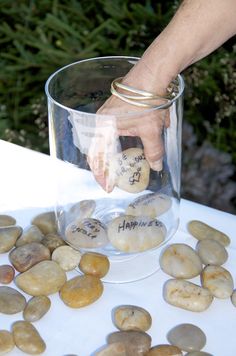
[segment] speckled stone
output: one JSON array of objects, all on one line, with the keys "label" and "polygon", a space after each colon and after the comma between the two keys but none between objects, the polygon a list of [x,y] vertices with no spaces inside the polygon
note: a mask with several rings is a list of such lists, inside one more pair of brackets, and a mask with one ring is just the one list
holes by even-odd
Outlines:
[{"label": "speckled stone", "polygon": [[4,253],[9,251],[13,248],[15,244],[17,239],[19,238],[22,233],[23,229],[19,226],[10,226],[6,227],[0,227],[0,253]]},{"label": "speckled stone", "polygon": [[213,356],[213,355],[206,352],[200,351],[193,351],[188,353],[184,356]]},{"label": "speckled stone", "polygon": [[7,284],[11,283],[14,278],[15,274],[15,272],[14,268],[10,265],[1,265],[0,268],[0,283],[3,284]]},{"label": "speckled stone", "polygon": [[73,221],[82,220],[82,219],[91,217],[96,207],[96,202],[93,200],[83,200],[75,204],[70,208],[69,213],[72,222]]},{"label": "speckled stone", "polygon": [[178,347],[182,350],[187,351],[199,351],[205,346],[206,342],[206,336],[202,330],[197,326],[192,324],[186,324],[181,324],[176,326],[169,331],[167,335],[167,338],[170,343]]},{"label": "speckled stone", "polygon": [[17,321],[13,323],[12,328],[13,337],[16,345],[20,350],[26,353],[34,355],[43,353],[46,349],[46,345],[35,327],[30,323],[26,321]]},{"label": "speckled stone", "polygon": [[49,298],[46,296],[41,295],[43,296],[40,296],[32,297],[27,303],[25,307],[23,313],[23,319],[29,322],[34,322],[42,318],[49,310],[51,306],[51,302]]},{"label": "speckled stone", "polygon": [[126,352],[126,348],[124,344],[119,342],[115,343],[113,343],[109,345],[106,345],[101,349],[93,354],[95,356],[128,356]]},{"label": "speckled stone", "polygon": [[16,242],[15,246],[18,247],[22,246],[28,243],[35,242],[36,242],[40,243],[44,235],[38,227],[33,225],[31,225],[24,229],[24,230],[22,234]]},{"label": "speckled stone", "polygon": [[146,356],[182,356],[183,354],[181,350],[177,347],[172,345],[167,344],[163,344],[161,345],[157,345],[152,347],[145,355]]},{"label": "speckled stone", "polygon": [[15,346],[15,345],[12,334],[9,331],[5,330],[0,330],[0,355],[4,355],[11,351],[12,351]]},{"label": "speckled stone", "polygon": [[61,268],[65,271],[70,271],[78,267],[81,257],[81,253],[78,251],[69,246],[60,246],[53,251],[52,256],[52,260],[53,260],[59,264]]},{"label": "speckled stone", "polygon": [[201,276],[201,280],[203,287],[207,288],[211,293],[214,296],[221,299],[229,298],[233,292],[234,285],[232,276],[231,276],[230,272],[221,266],[209,265],[207,266],[206,266],[202,272]]},{"label": "speckled stone", "polygon": [[56,234],[49,234],[45,236],[44,236],[41,242],[41,243],[49,249],[51,253],[57,248],[61,246],[67,245],[60,235]]},{"label": "speckled stone", "polygon": [[236,307],[236,290],[234,290],[231,296],[231,300],[233,305]]},{"label": "speckled stone", "polygon": [[217,241],[223,245],[224,246],[228,246],[230,243],[230,239],[227,235],[220,231],[200,221],[195,220],[188,222],[188,230],[195,238],[199,240],[208,239],[212,239]]},{"label": "speckled stone", "polygon": [[127,354],[130,355],[143,355],[150,349],[151,345],[151,338],[147,333],[140,331],[117,331],[119,332],[114,332],[108,335],[107,339],[107,343],[110,344],[114,343],[119,342],[123,343],[125,345]]},{"label": "speckled stone", "polygon": [[228,258],[228,254],[225,248],[222,244],[215,240],[210,240],[204,239],[206,240],[202,240],[197,243],[196,250],[201,260],[205,265],[212,264],[216,265],[220,265],[224,264],[227,260]]},{"label": "speckled stone", "polygon": [[57,233],[57,229],[55,213],[52,211],[48,211],[50,212],[45,212],[38,215],[33,218],[31,222],[32,225],[36,225],[42,232],[45,235],[52,233]]},{"label": "speckled stone", "polygon": [[152,323],[152,319],[150,313],[146,310],[143,308],[137,306],[131,305],[124,305],[118,307],[114,309],[113,314],[113,320],[114,324],[118,329],[123,331],[134,330],[146,331],[150,328]]},{"label": "speckled stone", "polygon": [[88,274],[93,275],[99,278],[103,277],[108,273],[110,265],[109,259],[104,255],[99,253],[91,252],[87,252],[89,253],[84,253],[81,258],[79,265],[80,270],[85,274]]},{"label": "speckled stone", "polygon": [[150,193],[139,196],[133,202],[129,204],[128,208],[126,210],[126,215],[141,216],[145,216],[145,215],[150,217],[153,218],[157,217],[163,214],[171,208],[172,202],[170,197],[164,194]]},{"label": "speckled stone", "polygon": [[14,314],[19,312],[23,310],[26,304],[26,300],[24,296],[19,292],[13,288],[12,287],[4,286],[0,286],[0,313],[7,314]]},{"label": "speckled stone", "polygon": [[2,214],[1,216],[0,214],[0,227],[9,226],[15,225],[16,223],[16,222],[15,218],[11,217],[12,216]]}]

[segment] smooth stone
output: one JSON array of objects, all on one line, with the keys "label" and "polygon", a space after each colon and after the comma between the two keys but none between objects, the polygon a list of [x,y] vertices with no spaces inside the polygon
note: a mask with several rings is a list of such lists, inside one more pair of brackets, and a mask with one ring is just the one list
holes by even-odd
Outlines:
[{"label": "smooth stone", "polygon": [[43,237],[41,243],[49,249],[51,253],[57,248],[61,246],[67,245],[66,244],[64,240],[63,240],[61,236],[55,233],[56,234],[49,234]]},{"label": "smooth stone", "polygon": [[36,242],[40,243],[44,235],[43,234],[39,228],[37,226],[31,225],[24,229],[23,233],[22,234],[18,239],[15,244],[16,247],[19,247],[32,242]]},{"label": "smooth stone", "polygon": [[222,299],[229,298],[233,292],[234,284],[233,279],[229,271],[228,271],[224,268],[221,266],[209,265],[203,269],[201,276],[201,280],[203,287],[207,288],[211,293],[213,296]]},{"label": "smooth stone", "polygon": [[181,350],[176,346],[166,344],[162,344],[162,345],[153,346],[145,355],[146,356],[182,356],[183,354]]},{"label": "smooth stone", "polygon": [[134,330],[146,331],[150,328],[152,323],[152,319],[150,313],[146,310],[143,308],[137,306],[131,305],[124,305],[116,308],[113,312],[113,320],[114,324],[118,329],[123,331]]},{"label": "smooth stone", "polygon": [[9,251],[13,248],[15,244],[17,239],[19,238],[22,233],[23,229],[19,226],[10,226],[6,227],[0,227],[0,253],[4,253]]},{"label": "smooth stone", "polygon": [[43,295],[41,296],[32,297],[27,303],[25,307],[23,313],[23,319],[29,322],[34,322],[42,318],[49,310],[51,306],[51,302],[49,298]]},{"label": "smooth stone", "polygon": [[57,229],[56,218],[55,213],[52,211],[48,211],[50,212],[45,212],[38,215],[33,218],[31,222],[32,225],[36,225],[42,232],[45,235],[52,233],[57,233]]},{"label": "smooth stone", "polygon": [[176,326],[169,331],[167,335],[167,338],[170,343],[178,347],[182,350],[187,351],[199,351],[205,346],[206,342],[206,336],[202,330],[197,326],[192,324],[186,324],[181,324]]},{"label": "smooth stone", "polygon": [[71,279],[66,282],[63,286],[60,291],[60,296],[64,303],[68,306],[72,308],[80,308],[91,304],[101,297],[103,290],[103,285],[99,278],[89,275],[81,275],[83,276],[78,276]]},{"label": "smooth stone", "polygon": [[26,300],[24,296],[19,292],[13,288],[6,286],[0,286],[0,313],[7,314],[15,314],[23,310],[26,304]]},{"label": "smooth stone", "polygon": [[82,248],[96,248],[104,246],[108,244],[108,240],[105,226],[97,219],[87,218],[80,221],[74,222],[68,225],[65,232],[66,240],[73,247],[77,249]]},{"label": "smooth stone", "polygon": [[187,245],[183,243],[175,243],[177,244],[172,244],[166,247],[162,253],[160,257],[160,266],[163,271],[171,276],[175,278],[188,279],[193,278],[200,274],[202,270],[202,263],[200,258],[197,254],[194,249]]},{"label": "smooth stone", "polygon": [[42,261],[37,264],[26,271],[16,276],[15,281],[17,286],[25,292],[33,296],[45,295],[49,295],[55,293],[59,291],[66,281],[66,273],[61,268],[55,261]]},{"label": "smooth stone", "polygon": [[69,213],[71,220],[80,220],[86,218],[90,218],[95,210],[96,206],[96,204],[95,200],[83,200],[75,204],[70,208]]},{"label": "smooth stone", "polygon": [[52,254],[52,260],[53,260],[59,264],[61,268],[65,271],[70,271],[77,267],[78,267],[81,257],[81,253],[78,251],[69,246],[64,245],[66,246],[61,246],[55,249]]},{"label": "smooth stone", "polygon": [[99,253],[91,252],[87,252],[89,253],[84,253],[81,258],[79,265],[80,270],[85,274],[88,274],[93,275],[99,278],[101,278],[105,276],[108,272],[110,267],[110,263],[108,258],[104,255]]},{"label": "smooth stone", "polygon": [[14,340],[12,335],[9,331],[5,330],[0,330],[0,355],[4,355],[12,350],[15,346]]},{"label": "smooth stone", "polygon": [[193,235],[197,240],[211,239],[215,240],[222,244],[224,246],[228,246],[230,243],[230,239],[227,235],[220,231],[200,221],[195,220],[188,222],[188,230],[192,236]]},{"label": "smooth stone", "polygon": [[199,286],[191,282],[179,279],[170,279],[164,284],[163,291],[163,296],[166,302],[174,306],[187,310],[195,312],[200,312],[206,310],[210,305],[212,303],[213,297],[209,290],[205,288]]},{"label": "smooth stone", "polygon": [[12,331],[15,343],[18,348],[22,351],[26,353],[34,355],[43,353],[46,349],[46,345],[44,341],[40,335],[35,327],[30,323],[26,321],[17,321],[13,323],[12,327]]},{"label": "smooth stone", "polygon": [[222,244],[215,240],[211,240],[205,239],[207,240],[202,240],[197,243],[196,250],[203,264],[207,265],[210,264],[216,265],[220,265],[224,264],[227,260],[228,258],[228,254],[225,248]]},{"label": "smooth stone", "polygon": [[111,162],[110,171],[115,173],[114,174],[115,185],[121,189],[128,192],[133,193],[137,193],[142,191],[146,189],[149,184],[150,168],[149,164],[146,159],[144,153],[143,149],[139,148],[129,148],[120,153],[116,155],[113,161]]},{"label": "smooth stone", "polygon": [[231,296],[231,300],[233,305],[236,307],[236,290],[234,290]]},{"label": "smooth stone", "polygon": [[11,283],[14,278],[15,274],[15,272],[14,268],[10,265],[1,265],[0,268],[0,283],[3,284],[7,284]]},{"label": "smooth stone", "polygon": [[16,219],[8,215],[6,215],[2,214],[1,216],[0,214],[0,227],[2,227],[11,226],[16,224]]},{"label": "smooth stone", "polygon": [[184,356],[213,356],[213,355],[203,351],[191,351],[193,352],[189,352]]},{"label": "smooth stone", "polygon": [[17,271],[22,272],[24,272],[29,269],[33,266],[42,261],[46,260],[50,260],[51,256],[49,249],[40,243],[34,242],[32,242],[16,248],[10,252],[9,257],[10,261]]},{"label": "smooth stone", "polygon": [[117,331],[119,332],[114,332],[108,335],[107,339],[107,343],[110,344],[120,342],[124,344],[126,348],[126,351],[128,356],[137,355],[143,355],[147,352],[148,352],[151,346],[151,338],[147,333],[140,331]]},{"label": "smooth stone", "polygon": [[152,248],[156,247],[161,244],[164,240],[166,235],[166,228],[163,223],[158,220],[149,218],[145,216],[139,217],[128,216],[120,216],[111,221],[108,225],[108,237],[112,245],[119,250],[126,252],[138,252],[145,251]]},{"label": "smooth stone", "polygon": [[149,194],[145,194],[136,198],[132,203],[130,203],[126,210],[126,215],[140,216],[144,216],[145,215],[154,218],[161,215],[170,209],[172,204],[172,201],[170,197],[164,194],[150,193]]},{"label": "smooth stone", "polygon": [[94,356],[128,356],[126,352],[126,348],[124,344],[119,342],[115,343],[113,343],[109,345],[105,345],[103,348],[96,352],[95,352]]}]

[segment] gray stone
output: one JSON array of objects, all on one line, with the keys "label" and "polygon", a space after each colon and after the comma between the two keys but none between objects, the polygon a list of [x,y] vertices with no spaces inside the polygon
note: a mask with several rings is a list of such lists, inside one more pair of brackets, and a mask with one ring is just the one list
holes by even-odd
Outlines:
[{"label": "gray stone", "polygon": [[48,211],[50,212],[45,212],[38,215],[33,218],[31,222],[32,225],[36,225],[42,232],[45,235],[52,233],[57,233],[57,227],[55,213],[52,211]]},{"label": "gray stone", "polygon": [[22,234],[16,242],[15,246],[18,247],[22,246],[28,243],[34,242],[38,242],[40,243],[44,235],[38,227],[33,225],[31,225],[24,229],[24,230]]},{"label": "gray stone", "polygon": [[144,355],[150,349],[151,345],[151,338],[147,333],[139,331],[120,331],[118,332],[114,332],[108,335],[107,339],[107,343],[110,344],[120,342],[124,344],[126,348],[126,351],[128,356],[137,355]]},{"label": "gray stone", "polygon": [[11,217],[12,216],[2,214],[1,216],[0,214],[0,227],[2,227],[11,226],[16,224],[16,222],[15,218]]},{"label": "gray stone", "polygon": [[176,346],[185,351],[199,351],[205,346],[206,342],[206,336],[202,330],[198,327],[192,324],[186,324],[188,323],[184,324],[181,324],[176,326],[168,332],[167,337],[168,340],[171,344]]},{"label": "gray stone", "polygon": [[51,253],[57,248],[61,246],[66,245],[65,241],[63,240],[61,236],[55,233],[53,234],[49,234],[43,237],[41,243],[49,249]]},{"label": "gray stone", "polygon": [[6,286],[0,286],[0,313],[7,314],[14,314],[19,312],[23,310],[26,304],[26,300],[24,296],[21,293],[14,289],[10,287]]},{"label": "gray stone", "polygon": [[13,248],[15,244],[17,239],[19,238],[22,233],[23,229],[19,226],[10,226],[6,227],[0,227],[0,253],[4,253],[9,251]]}]

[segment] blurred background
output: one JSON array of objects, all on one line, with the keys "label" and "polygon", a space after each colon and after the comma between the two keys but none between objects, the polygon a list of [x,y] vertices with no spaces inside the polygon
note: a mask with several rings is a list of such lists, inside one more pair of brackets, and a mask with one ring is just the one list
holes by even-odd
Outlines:
[{"label": "blurred background", "polygon": [[[147,47],[168,23],[178,7],[181,1],[171,0],[156,1],[146,0],[63,0],[0,0],[0,138],[35,150],[48,153],[47,105],[43,87],[49,75],[61,67],[77,60],[96,56],[119,55],[140,56]],[[207,58],[192,66],[183,73],[186,82],[183,135],[182,197],[228,212],[236,213],[236,73],[235,60],[236,46],[234,37]]]}]

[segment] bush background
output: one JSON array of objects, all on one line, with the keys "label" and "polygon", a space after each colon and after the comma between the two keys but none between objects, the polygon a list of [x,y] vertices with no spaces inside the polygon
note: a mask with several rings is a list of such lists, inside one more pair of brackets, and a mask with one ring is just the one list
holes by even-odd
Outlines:
[{"label": "bush background", "polygon": [[[179,5],[180,1],[122,0],[80,0],[67,0],[61,1],[51,0],[0,0],[0,112],[0,138],[43,152],[48,152],[47,111],[44,89],[44,84],[49,75],[62,66],[77,60],[96,56],[119,55],[140,56],[144,50],[168,23]],[[235,212],[236,200],[235,166],[236,162],[236,80],[235,57],[236,47],[233,38],[211,55],[187,69],[184,73],[186,83],[183,140],[183,197],[230,212]]]}]

